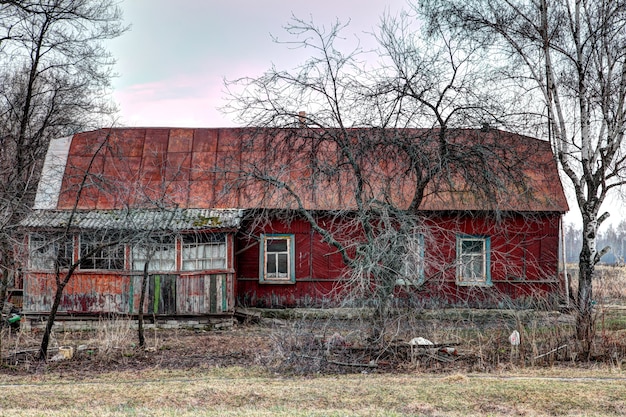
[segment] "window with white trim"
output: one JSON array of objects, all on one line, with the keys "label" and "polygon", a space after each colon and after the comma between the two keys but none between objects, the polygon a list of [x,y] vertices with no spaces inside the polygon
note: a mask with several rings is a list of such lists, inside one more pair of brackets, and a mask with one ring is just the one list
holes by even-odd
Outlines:
[{"label": "window with white trim", "polygon": [[424,238],[422,234],[413,234],[415,235],[408,236],[403,246],[402,262],[400,271],[396,280],[396,285],[407,286],[416,286],[421,285],[424,281]]},{"label": "window with white trim", "polygon": [[477,236],[459,236],[457,239],[457,285],[491,285],[490,264],[490,238]]},{"label": "window with white trim", "polygon": [[84,270],[123,270],[125,267],[125,245],[119,242],[119,238],[115,236],[108,236],[104,234],[92,232],[94,233],[82,233],[80,236],[80,268]]},{"label": "window with white trim", "polygon": [[196,233],[192,234],[187,234],[182,236],[182,271],[189,271],[217,269],[225,269],[227,266],[226,258],[227,260],[226,235],[222,233]]},{"label": "window with white trim", "polygon": [[295,264],[294,255],[295,249],[294,236],[290,234],[268,234],[261,236],[260,265],[260,282],[275,283],[295,283]]},{"label": "window with white trim", "polygon": [[170,272],[176,270],[176,240],[174,235],[162,235],[160,236],[152,236],[145,242],[134,246],[132,250],[132,264],[133,270],[143,270],[145,264],[149,259],[148,271],[153,272],[153,271]]},{"label": "window with white trim", "polygon": [[62,234],[52,234],[32,233],[29,237],[29,267],[33,270],[55,270],[55,262],[58,262],[60,269],[67,269],[73,263],[73,251],[74,247],[73,240],[73,236],[66,236]]}]

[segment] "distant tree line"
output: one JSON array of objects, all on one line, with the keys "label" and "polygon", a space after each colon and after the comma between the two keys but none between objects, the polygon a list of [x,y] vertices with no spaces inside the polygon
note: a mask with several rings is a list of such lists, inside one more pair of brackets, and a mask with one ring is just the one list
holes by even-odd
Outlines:
[{"label": "distant tree line", "polygon": [[[622,220],[618,225],[609,224],[598,233],[598,247],[610,247],[610,250],[602,256],[601,263],[608,264],[624,264],[626,257],[626,220]],[[582,244],[581,239],[581,228],[571,223],[565,226],[565,242],[566,258],[567,262],[577,263]]]}]

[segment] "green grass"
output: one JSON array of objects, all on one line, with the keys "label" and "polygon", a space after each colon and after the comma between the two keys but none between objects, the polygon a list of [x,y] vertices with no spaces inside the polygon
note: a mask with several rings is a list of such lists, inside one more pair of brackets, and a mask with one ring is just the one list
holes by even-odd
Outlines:
[{"label": "green grass", "polygon": [[603,330],[614,331],[626,330],[626,309],[619,308],[621,309],[604,309],[598,313],[596,320],[598,330]]},{"label": "green grass", "polygon": [[467,415],[515,416],[571,415],[610,416],[626,414],[626,376],[621,371],[608,369],[587,371],[557,370],[536,372],[528,370],[502,376],[476,375],[452,375],[436,376],[421,374],[384,375],[366,374],[345,376],[299,377],[288,378],[272,376],[255,369],[227,368],[214,370],[126,372],[71,380],[58,375],[15,377],[0,380],[0,415],[5,416],[220,416],[416,416],[458,416]]}]

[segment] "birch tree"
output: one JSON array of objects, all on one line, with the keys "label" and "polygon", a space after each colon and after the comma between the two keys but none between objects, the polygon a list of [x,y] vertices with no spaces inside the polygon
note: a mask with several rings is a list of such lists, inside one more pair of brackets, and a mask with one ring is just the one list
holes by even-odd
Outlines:
[{"label": "birch tree", "polygon": [[515,92],[526,96],[534,105],[517,109],[536,125],[542,125],[543,133],[550,140],[565,177],[573,187],[575,199],[582,216],[582,249],[579,256],[579,277],[576,330],[584,352],[589,354],[594,334],[593,313],[593,282],[595,266],[609,249],[597,247],[598,228],[610,215],[602,209],[607,196],[626,182],[626,162],[624,150],[624,136],[626,126],[626,2],[619,0],[503,0],[450,1],[424,0],[418,2],[418,10],[426,16],[435,35],[442,29],[453,36],[481,42],[492,55],[492,59],[484,63],[485,67],[497,70],[502,84],[506,83]]}]

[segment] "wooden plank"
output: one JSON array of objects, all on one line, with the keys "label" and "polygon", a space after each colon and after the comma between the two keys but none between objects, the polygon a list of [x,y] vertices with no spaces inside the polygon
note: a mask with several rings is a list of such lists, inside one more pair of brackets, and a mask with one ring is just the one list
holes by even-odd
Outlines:
[{"label": "wooden plank", "polygon": [[223,312],[227,311],[228,307],[227,303],[228,299],[227,282],[226,275],[222,274],[221,276],[220,274],[222,286],[222,293],[221,297],[222,301],[222,307],[221,312]]},{"label": "wooden plank", "polygon": [[134,299],[134,278],[133,276],[129,276],[129,280],[128,301],[128,313],[131,314],[133,313]]},{"label": "wooden plank", "polygon": [[209,292],[210,296],[209,301],[210,299],[210,305],[209,309],[210,313],[217,313],[217,287],[216,276],[211,274],[210,279],[210,290]]},{"label": "wooden plank", "polygon": [[159,308],[161,296],[161,294],[160,275],[154,275],[153,278],[153,295],[151,299],[153,303],[153,311],[154,315],[159,313]]},{"label": "wooden plank", "polygon": [[163,275],[161,281],[161,301],[160,305],[162,310],[161,313],[164,314],[176,314],[176,275]]}]

